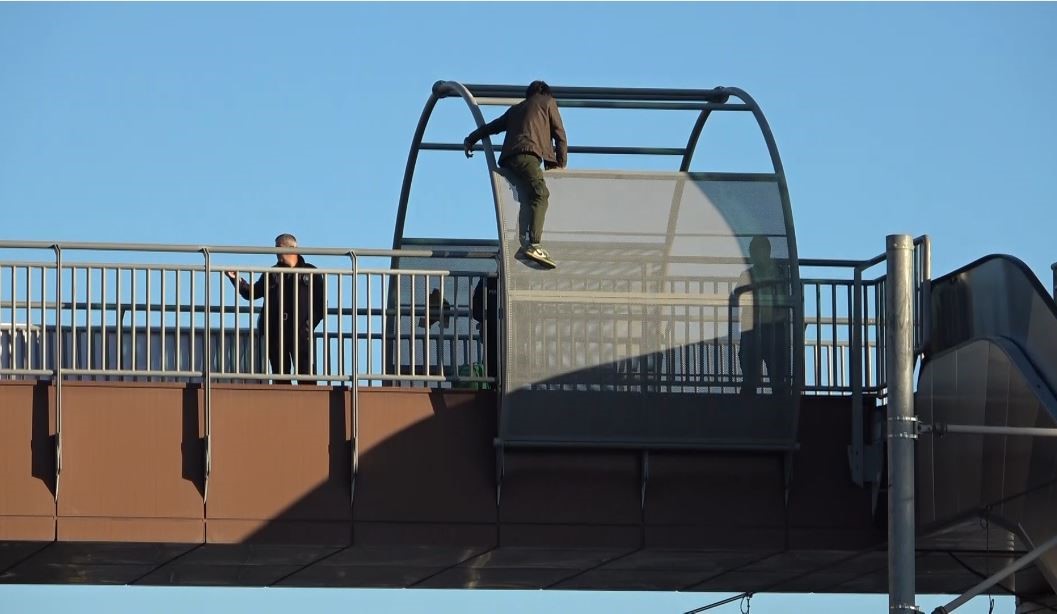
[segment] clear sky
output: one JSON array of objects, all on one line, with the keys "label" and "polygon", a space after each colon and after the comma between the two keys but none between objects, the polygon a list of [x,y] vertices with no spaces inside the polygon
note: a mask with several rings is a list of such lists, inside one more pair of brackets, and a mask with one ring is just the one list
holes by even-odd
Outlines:
[{"label": "clear sky", "polygon": [[[771,124],[787,171],[800,252],[805,257],[866,258],[883,251],[886,233],[930,234],[937,275],[995,251],[1019,256],[1049,286],[1050,264],[1057,260],[1057,118],[1050,107],[1057,96],[1057,4],[714,4],[710,3],[414,4],[1,4],[0,9],[0,208],[3,239],[267,245],[278,232],[294,232],[304,246],[389,247],[403,169],[414,128],[434,80],[522,85],[541,77],[553,85],[703,88],[719,85],[741,86],[758,101]],[[0,586],[0,611],[140,611],[259,612],[347,609],[399,612],[678,612],[709,602],[713,595],[496,592],[230,590]],[[481,157],[424,153],[412,200],[411,230],[437,236],[487,236],[494,231]],[[573,144],[682,146],[693,119],[631,120],[614,112],[567,115],[566,126]],[[732,126],[704,135],[697,170],[756,170],[763,144]],[[799,597],[759,595],[753,612],[885,610],[885,597]],[[442,102],[433,139],[459,139],[473,127],[462,103]],[[987,601],[975,600],[966,611],[987,612]],[[572,155],[573,168],[595,163]],[[1007,598],[999,611],[1013,611]]]}]

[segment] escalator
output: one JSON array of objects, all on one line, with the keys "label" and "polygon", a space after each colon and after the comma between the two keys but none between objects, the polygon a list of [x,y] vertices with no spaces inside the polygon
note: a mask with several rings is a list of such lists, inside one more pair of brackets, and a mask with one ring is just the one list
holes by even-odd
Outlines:
[{"label": "escalator", "polygon": [[[1057,305],[1024,263],[1009,256],[992,254],[933,281],[931,291],[931,325],[919,377],[915,402],[918,418],[925,424],[952,424],[977,426],[1057,428]],[[1057,534],[1057,437],[952,433],[923,435],[918,439],[917,464],[919,546],[996,556],[1002,564]],[[1005,587],[1022,595],[1057,592],[1057,552],[1051,551],[1029,568],[1010,579]]]}]

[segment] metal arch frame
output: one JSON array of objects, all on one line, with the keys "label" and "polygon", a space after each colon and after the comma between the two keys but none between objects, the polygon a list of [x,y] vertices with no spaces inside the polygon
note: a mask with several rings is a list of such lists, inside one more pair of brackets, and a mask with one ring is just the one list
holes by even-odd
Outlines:
[{"label": "metal arch frame", "polygon": [[[560,107],[656,110],[697,110],[701,112],[685,148],[570,146],[569,153],[602,154],[663,155],[681,157],[680,171],[687,171],[705,122],[713,110],[751,111],[760,125],[771,156],[775,174],[782,188],[783,206],[788,209],[788,199],[784,175],[772,134],[756,102],[739,88],[718,87],[711,89],[624,88],[597,87],[555,87],[550,88]],[[402,243],[411,188],[419,152],[425,150],[461,151],[460,143],[432,143],[423,141],[424,133],[436,104],[441,98],[460,97],[465,100],[478,128],[486,123],[481,112],[481,106],[509,106],[523,99],[525,86],[468,84],[452,81],[436,81],[424,108],[413,136],[402,183],[394,232],[393,249],[399,249]],[[486,135],[474,150],[484,150],[489,172],[498,172],[494,148]],[[496,202],[498,232],[498,188],[492,175],[493,198]],[[743,103],[727,104],[730,95],[738,98]]]},{"label": "metal arch frame", "polygon": [[[551,90],[560,107],[568,107],[655,110],[699,110],[699,115],[683,148],[569,146],[570,153],[600,154],[660,155],[681,156],[678,172],[688,172],[705,124],[714,110],[751,112],[763,136],[771,161],[782,205],[791,265],[789,271],[793,288],[796,322],[803,320],[803,299],[799,276],[799,258],[788,187],[783,166],[773,133],[757,102],[745,91],[736,87],[717,87],[709,89],[572,87],[554,86]],[[424,108],[412,140],[401,188],[393,242],[394,250],[402,247],[411,187],[419,152],[423,150],[461,151],[463,145],[456,143],[428,143],[423,141],[425,129],[440,98],[460,97],[465,101],[478,128],[486,124],[480,106],[509,106],[523,99],[524,86],[475,84],[464,84],[454,81],[436,81]],[[491,139],[486,135],[474,150],[484,150],[496,214],[497,236],[501,234],[497,176],[500,172]],[[793,360],[795,392],[798,396],[804,377],[804,357],[801,352],[794,352]],[[804,334],[801,326],[795,326],[792,348],[802,347]],[[500,366],[501,386],[505,389],[505,374]],[[736,97],[741,103],[727,103],[730,97]],[[505,296],[499,296],[500,301],[505,305]]]},{"label": "metal arch frame", "polygon": [[[465,101],[478,127],[484,126],[485,122],[479,105],[473,93],[461,83],[452,81],[438,81],[433,84],[431,94],[424,108],[413,136],[401,188],[396,222],[394,230],[393,249],[399,249],[402,244],[408,203],[419,152],[430,147],[423,147],[424,133],[437,102],[442,98],[459,96]],[[500,230],[498,218],[498,206],[497,185],[493,173],[499,171],[490,139],[487,135],[481,140],[491,178],[493,197],[496,206],[497,234]]]}]

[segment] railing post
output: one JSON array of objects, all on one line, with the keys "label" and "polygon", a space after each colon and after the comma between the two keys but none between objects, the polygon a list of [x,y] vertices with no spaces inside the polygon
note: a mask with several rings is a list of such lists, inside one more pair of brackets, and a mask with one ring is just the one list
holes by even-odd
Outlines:
[{"label": "railing post", "polygon": [[[211,472],[211,422],[212,418],[211,409],[211,362],[212,358],[211,345],[212,340],[211,329],[211,262],[209,248],[202,248],[204,260],[205,277],[204,284],[204,301],[203,312],[205,320],[204,325],[203,354],[203,390],[205,429],[205,463],[204,492],[203,501],[207,500],[209,480]],[[192,294],[192,304],[194,299]]]},{"label": "railing post", "polygon": [[[358,303],[358,259],[354,250],[348,253],[351,261],[352,273],[352,325],[351,376],[351,414],[350,418],[352,423],[350,444],[351,450],[350,503],[350,509],[354,502],[356,482],[358,473],[358,390],[359,386],[358,355],[358,330],[359,326]],[[369,337],[367,342],[369,350],[370,344]],[[340,304],[341,299],[340,293],[338,299]],[[369,310],[366,317],[370,318]],[[370,360],[369,351],[368,352],[368,360]]]},{"label": "railing post", "polygon": [[888,394],[888,537],[889,610],[894,613],[920,613],[915,603],[915,523],[914,474],[916,429],[913,393],[914,346],[913,309],[914,294],[913,241],[909,235],[888,235],[886,243],[887,275],[885,287],[886,315],[885,332],[888,349],[886,357]]},{"label": "railing post", "polygon": [[[62,287],[61,281],[62,259],[61,247],[57,243],[53,247],[55,254],[55,298],[54,361],[55,402],[56,420],[56,469],[55,496],[57,501],[62,467],[62,327],[61,323]],[[42,289],[42,302],[46,302],[45,298],[46,294]]]},{"label": "railing post", "polygon": [[856,266],[854,270],[853,291],[853,301],[851,317],[851,349],[850,353],[851,365],[852,405],[852,422],[851,443],[849,451],[852,481],[860,487],[864,485],[864,412],[862,370],[863,337],[862,332],[862,267]]}]

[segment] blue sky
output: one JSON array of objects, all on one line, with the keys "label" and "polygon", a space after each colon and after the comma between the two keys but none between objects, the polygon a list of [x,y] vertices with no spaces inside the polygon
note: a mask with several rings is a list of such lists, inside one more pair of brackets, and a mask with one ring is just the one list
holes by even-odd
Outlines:
[{"label": "blue sky", "polygon": [[[1055,4],[714,4],[710,3],[464,4],[47,4],[0,4],[0,207],[3,239],[266,245],[281,231],[296,233],[303,246],[390,247],[401,177],[415,124],[435,80],[519,84],[541,77],[554,85],[702,88],[725,84],[744,88],[759,102],[773,129],[786,169],[802,257],[865,258],[883,251],[886,233],[930,234],[934,242],[934,272],[941,274],[993,251],[1018,255],[1048,286],[1051,262],[1057,261],[1057,149]],[[0,587],[0,610],[50,612],[75,603],[79,611],[225,611],[286,612],[309,608],[449,612],[536,611],[679,612],[711,600],[706,595],[391,591],[330,591]],[[487,236],[493,228],[481,157],[425,153],[412,197],[411,229],[440,236]],[[569,114],[566,123],[572,143],[680,146],[689,127],[670,117],[656,124],[616,115]],[[758,137],[734,125],[704,136],[696,169],[753,170],[763,152]],[[430,140],[459,139],[473,127],[463,106],[442,103]],[[810,608],[821,612],[884,608],[885,597],[812,597]],[[758,595],[754,612],[791,611],[807,597]],[[986,602],[977,600],[966,610],[986,613]],[[573,168],[593,163],[573,155]]]}]

